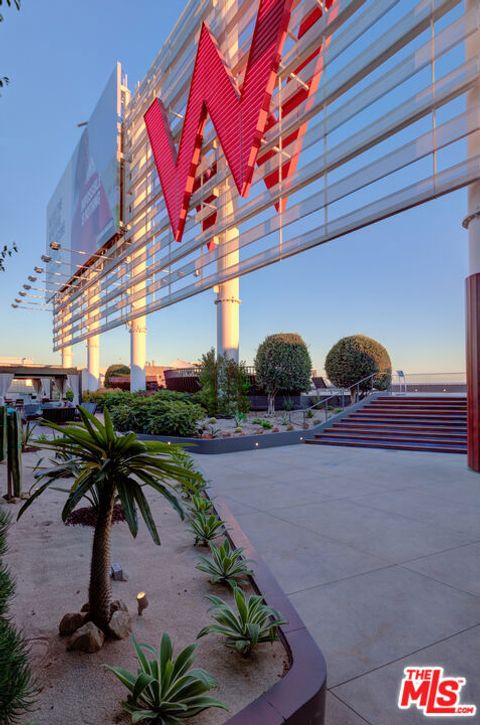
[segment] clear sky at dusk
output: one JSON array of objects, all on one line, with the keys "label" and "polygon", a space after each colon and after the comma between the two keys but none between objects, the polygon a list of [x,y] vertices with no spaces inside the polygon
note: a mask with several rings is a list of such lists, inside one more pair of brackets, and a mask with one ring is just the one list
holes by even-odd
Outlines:
[{"label": "clear sky at dusk", "polygon": [[[11,76],[11,84],[0,97],[0,244],[16,242],[21,252],[7,263],[7,272],[0,275],[0,356],[32,357],[36,362],[56,362],[61,358],[51,350],[51,315],[11,309],[10,305],[45,249],[46,206],[79,138],[78,122],[88,118],[117,60],[122,62],[132,88],[143,77],[185,4],[185,0],[82,0],[22,0],[22,10],[4,9],[5,22],[0,25],[0,76]],[[251,363],[257,346],[266,334],[279,331],[298,331],[310,346],[314,366],[321,371],[328,348],[340,337],[359,332],[377,338],[389,349],[394,366],[411,372],[434,371],[464,371],[464,279],[467,273],[467,235],[460,225],[466,209],[466,191],[461,191],[317,248],[241,279],[241,358]],[[149,316],[147,359],[166,364],[177,358],[195,360],[216,342],[214,295],[211,291]],[[129,334],[123,327],[101,337],[101,365],[129,360]],[[82,343],[74,347],[74,363],[81,367],[85,366],[86,344]]]}]

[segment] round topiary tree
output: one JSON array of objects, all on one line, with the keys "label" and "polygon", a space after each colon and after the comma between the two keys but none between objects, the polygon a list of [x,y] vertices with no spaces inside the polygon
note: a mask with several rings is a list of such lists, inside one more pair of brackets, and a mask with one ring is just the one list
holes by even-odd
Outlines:
[{"label": "round topiary tree", "polygon": [[373,387],[379,390],[386,390],[391,385],[391,362],[388,352],[378,341],[363,335],[353,335],[341,339],[333,346],[326,357],[325,368],[327,376],[333,385],[343,388],[348,388],[373,374],[378,373],[373,380],[367,380],[360,384],[358,390],[352,391],[352,399],[356,400],[356,392],[369,390]]},{"label": "round topiary tree", "polygon": [[301,336],[295,333],[278,333],[266,337],[258,348],[255,359],[256,379],[257,385],[266,391],[268,398],[268,413],[272,415],[275,411],[275,397],[280,392],[307,392],[311,386],[311,376],[312,362],[306,345]]},{"label": "round topiary tree", "polygon": [[104,384],[105,388],[113,387],[110,383],[111,377],[130,376],[130,368],[123,364],[111,364],[107,369],[105,373]]}]

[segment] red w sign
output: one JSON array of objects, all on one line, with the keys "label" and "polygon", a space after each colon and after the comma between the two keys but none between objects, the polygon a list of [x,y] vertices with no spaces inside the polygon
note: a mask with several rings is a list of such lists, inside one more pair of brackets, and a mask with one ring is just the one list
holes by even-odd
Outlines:
[{"label": "red w sign", "polygon": [[179,149],[177,155],[165,108],[157,98],[145,113],[145,121],[169,216],[175,239],[181,241],[198,166],[207,114],[211,117],[239,193],[246,197],[250,186],[256,159],[267,121],[271,97],[294,0],[261,0],[257,18],[243,86],[240,92],[225,63],[214,38],[204,22],[202,27]]}]

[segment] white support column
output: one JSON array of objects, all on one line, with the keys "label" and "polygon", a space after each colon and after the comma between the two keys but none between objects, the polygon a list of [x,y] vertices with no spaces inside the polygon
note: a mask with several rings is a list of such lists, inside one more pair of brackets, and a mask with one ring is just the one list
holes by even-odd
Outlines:
[{"label": "white support column", "polygon": [[[240,314],[239,279],[238,277],[222,283],[218,287],[217,298],[215,302],[217,309],[217,355],[224,355],[238,362],[239,358],[239,320]],[[232,266],[237,265],[239,261],[239,252],[238,245],[239,237],[238,228],[232,227],[220,236],[218,253],[222,255],[222,249],[229,252],[218,258],[217,269],[219,276],[225,270]],[[227,186],[219,199],[223,206],[218,215],[218,223],[233,213],[235,206],[231,187],[233,183],[228,179]]]},{"label": "white support column", "polygon": [[61,352],[62,358],[62,368],[71,368],[73,365],[73,350],[72,346],[67,346],[62,348]]},{"label": "white support column", "polygon": [[146,360],[146,352],[147,334],[146,317],[142,317],[135,320],[130,323],[131,348],[130,381],[130,390],[133,392],[146,390],[146,374],[145,370]]},{"label": "white support column", "polygon": [[[237,277],[218,285],[216,302],[217,310],[217,355],[223,355],[239,362],[239,336],[240,314],[239,278]],[[217,263],[217,270],[219,275],[229,268],[238,265],[239,259],[239,232],[237,227],[230,227],[226,232],[220,235],[218,249],[218,254],[227,251],[227,253],[219,257]],[[227,175],[219,200],[220,207],[217,217],[217,223],[221,224],[236,210],[236,196],[237,192],[231,176]],[[229,34],[228,60],[230,68],[234,66],[238,58],[238,35],[232,30]],[[225,17],[237,4],[237,0],[224,0],[222,6]],[[226,160],[222,158],[222,164],[226,164]]]},{"label": "white support column", "polygon": [[96,336],[89,337],[87,341],[87,365],[86,386],[86,390],[91,391],[96,391],[99,387],[100,363],[100,345],[99,343],[100,339],[99,335],[94,335]]},{"label": "white support column", "polygon": [[[98,390],[99,386],[100,366],[100,336],[94,334],[87,339],[87,365],[86,374],[83,387],[84,389],[92,392]],[[88,318],[88,328],[89,332],[94,332],[98,327],[98,321],[90,320],[97,312],[97,304],[100,297],[98,289],[94,284],[89,301]]]},{"label": "white support column", "polygon": [[[129,323],[130,335],[131,339],[130,344],[130,388],[131,392],[146,391],[146,373],[145,369],[146,361],[147,329],[147,320],[146,315],[133,320]],[[131,297],[131,304],[132,312],[144,308],[146,300],[145,295],[145,281],[133,286],[129,290]],[[132,278],[141,274],[146,270],[146,260],[137,261],[133,255],[130,260],[131,264],[131,272]],[[141,256],[141,252],[136,255]]]}]

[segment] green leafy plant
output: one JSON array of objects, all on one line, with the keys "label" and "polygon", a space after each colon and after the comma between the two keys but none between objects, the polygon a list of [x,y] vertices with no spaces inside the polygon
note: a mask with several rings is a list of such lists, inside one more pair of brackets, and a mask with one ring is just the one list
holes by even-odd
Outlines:
[{"label": "green leafy plant", "polygon": [[213,504],[210,499],[200,494],[194,494],[190,500],[190,507],[193,515],[200,513],[209,513],[212,509]]},{"label": "green leafy plant", "polygon": [[313,410],[309,409],[306,412],[306,417],[310,419],[314,417],[314,413]]},{"label": "green leafy plant", "polygon": [[248,394],[250,384],[245,363],[238,363],[226,356],[217,355],[212,347],[199,361],[198,370],[200,390],[196,397],[206,409],[209,416],[223,415],[233,417],[240,416],[248,411],[250,404]]},{"label": "green leafy plant", "polygon": [[283,407],[284,411],[289,412],[293,411],[295,407],[295,405],[294,400],[290,397],[286,397],[283,401]]},{"label": "green leafy plant", "polygon": [[311,385],[311,373],[312,363],[307,347],[300,335],[293,333],[281,333],[267,336],[257,349],[255,361],[256,379],[258,386],[264,389],[268,397],[268,412],[271,416],[275,411],[275,400],[278,393],[305,392],[309,390]]},{"label": "green leafy plant", "polygon": [[34,432],[37,427],[37,423],[28,421],[22,426],[22,453],[30,446],[33,441],[32,437]]},{"label": "green leafy plant", "polygon": [[70,389],[66,391],[65,396],[65,400],[66,400],[73,403],[74,398],[74,394],[72,390],[71,391]]},{"label": "green leafy plant", "polygon": [[14,627],[9,618],[8,613],[9,600],[13,597],[15,590],[14,582],[7,567],[2,560],[7,551],[7,532],[11,521],[10,516],[0,507],[0,722],[6,725],[12,725],[23,720],[24,713],[32,708],[35,692],[35,688],[28,662],[28,649],[27,644],[19,631]]},{"label": "green leafy plant", "polygon": [[172,435],[185,437],[197,435],[198,422],[204,415],[203,407],[191,403],[183,399],[173,399],[157,394],[146,397],[127,394],[120,396],[116,395],[114,405],[108,397],[104,402],[104,409],[107,408],[111,413],[113,423],[117,430],[124,432],[129,431],[154,435]]},{"label": "green leafy plant", "polygon": [[207,430],[208,434],[212,436],[212,438],[218,438],[222,432],[220,427],[215,425],[209,425],[208,427],[207,425]]},{"label": "green leafy plant", "polygon": [[216,514],[210,513],[212,514],[197,512],[190,522],[190,527],[195,536],[195,545],[199,543],[206,546],[208,543],[224,533],[224,523]]},{"label": "green leafy plant", "polygon": [[218,700],[205,694],[217,686],[214,678],[205,670],[198,668],[192,669],[195,659],[195,643],[186,647],[174,658],[172,643],[168,634],[163,633],[159,650],[145,644],[140,644],[132,637],[138,664],[137,674],[120,667],[106,666],[130,692],[129,696],[123,706],[126,711],[131,714],[133,724],[146,721],[160,725],[182,725],[186,719],[192,718],[209,708],[219,708],[227,710],[226,706]]},{"label": "green leafy plant", "polygon": [[213,605],[210,610],[217,623],[208,625],[201,630],[197,636],[199,638],[211,633],[223,635],[226,639],[226,645],[244,655],[248,655],[253,648],[261,643],[275,641],[278,636],[278,628],[286,622],[277,610],[266,605],[260,595],[251,595],[247,597],[241,589],[235,587],[234,594],[234,608],[218,596],[208,595],[207,598]]},{"label": "green leafy plant", "polygon": [[49,441],[49,437],[44,433],[41,433],[36,437],[35,442],[40,443],[44,443]]},{"label": "green leafy plant", "polygon": [[235,421],[235,424],[237,428],[241,428],[241,425],[246,422],[247,418],[246,412],[242,412],[237,410],[238,411],[235,411],[233,416]]},{"label": "green leafy plant", "polygon": [[267,420],[259,418],[256,418],[252,420],[253,424],[261,426],[264,430],[269,430],[273,428],[273,423]]},{"label": "green leafy plant", "polygon": [[191,500],[194,496],[199,496],[205,491],[208,486],[207,482],[202,473],[198,471],[193,459],[183,446],[173,446],[171,455],[174,461],[185,470],[189,472],[189,476],[179,481],[176,486],[183,498]]},{"label": "green leafy plant", "polygon": [[209,424],[214,425],[217,423],[217,419],[215,417],[211,417],[208,421]]},{"label": "green leafy plant", "polygon": [[[143,489],[147,486],[160,494],[184,517],[184,512],[176,496],[173,484],[195,479],[196,475],[176,461],[172,454],[174,447],[160,442],[140,442],[134,434],[117,436],[107,409],[104,424],[80,406],[81,424],[73,423],[63,427],[50,423],[49,426],[63,435],[44,444],[43,448],[69,456],[77,465],[79,472],[72,486],[62,512],[63,522],[86,495],[94,493],[98,500],[98,512],[93,541],[90,575],[89,598],[89,618],[109,635],[110,606],[112,598],[110,572],[111,565],[110,548],[113,509],[117,496],[122,506],[131,534],[136,537],[138,530],[138,510],[141,515],[155,544],[160,544],[158,532]],[[56,468],[42,472],[38,478],[39,487],[21,509],[19,516],[57,479]]]},{"label": "green leafy plant", "polygon": [[219,547],[212,542],[209,544],[212,560],[204,556],[200,556],[196,568],[208,574],[213,583],[228,584],[234,588],[238,581],[253,574],[253,572],[248,566],[249,561],[244,558],[244,548],[236,548],[232,549],[227,538]]}]

